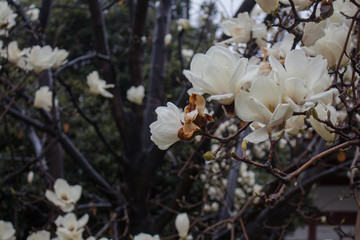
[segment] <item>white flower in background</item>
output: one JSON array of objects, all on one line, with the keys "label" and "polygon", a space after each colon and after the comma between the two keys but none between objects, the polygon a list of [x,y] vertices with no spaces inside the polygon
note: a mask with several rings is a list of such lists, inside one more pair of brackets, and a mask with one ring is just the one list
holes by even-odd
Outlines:
[{"label": "white flower in background", "polygon": [[29,171],[29,172],[27,176],[27,180],[28,184],[32,184],[34,176],[34,172],[33,171]]},{"label": "white flower in background", "polygon": [[233,42],[238,43],[247,43],[251,38],[255,38],[258,45],[261,46],[266,46],[266,34],[267,32],[265,24],[256,24],[253,19],[250,18],[248,12],[238,14],[237,18],[233,18],[225,20],[220,24],[223,30],[225,35],[233,37],[221,43],[229,43]]},{"label": "white flower in background", "polygon": [[275,57],[277,59],[284,59],[291,50],[294,40],[295,36],[292,34],[287,34],[282,41],[277,42],[271,47],[265,47],[261,48],[264,54],[264,58],[271,56]]},{"label": "white flower in background", "polygon": [[92,71],[87,77],[87,84],[88,84],[90,88],[90,92],[94,94],[100,94],[105,97],[110,98],[114,97],[113,96],[111,93],[106,90],[106,89],[115,87],[115,85],[113,84],[106,84],[106,81],[101,79],[100,79],[99,75],[97,71]]},{"label": "white flower in background", "polygon": [[[318,39],[314,39],[309,43],[313,42],[315,43],[311,46],[304,47],[304,50],[311,55],[316,56],[321,55],[327,59],[329,68],[336,65],[339,60],[343,50],[346,41],[346,37],[349,29],[345,24],[338,26],[338,24],[328,24],[326,28],[323,31],[323,36]],[[306,37],[313,34],[311,29],[305,27],[304,34],[305,40],[304,44],[310,41],[306,41]],[[342,59],[341,64],[345,64],[348,60],[348,59],[344,53]],[[350,48],[350,44],[349,42],[346,48],[346,52],[349,52]],[[317,26],[312,24],[311,26]],[[308,31],[311,30],[311,32]],[[321,34],[318,35],[321,36]]]},{"label": "white flower in background", "polygon": [[30,4],[28,11],[27,9],[26,13],[29,17],[31,21],[35,21],[38,20],[39,15],[40,11],[38,7],[37,9],[33,3],[31,6]]},{"label": "white flower in background", "polygon": [[279,0],[255,0],[264,12],[269,13],[273,12],[274,11],[278,8],[279,4]]},{"label": "white flower in background", "polygon": [[13,41],[9,43],[7,50],[7,58],[10,63],[14,64],[23,69],[28,69],[27,65],[27,59],[26,57],[29,53],[30,49],[28,48],[21,50],[18,47],[18,45],[16,41]]},{"label": "white flower in background", "polygon": [[35,73],[39,73],[44,70],[50,68],[55,64],[57,60],[55,56],[55,54],[53,50],[49,45],[43,47],[37,46],[32,47],[29,54],[29,62],[32,67],[33,68]]},{"label": "white flower in background", "polygon": [[[312,116],[310,116],[309,120],[311,125],[316,132],[325,140],[329,142],[334,142],[337,138],[338,137],[335,133],[331,133],[330,131],[334,130],[325,124],[323,123],[322,123],[317,120]],[[318,119],[323,120],[323,121],[328,120],[328,114],[330,118],[329,121],[336,127],[338,115],[336,109],[332,106],[330,104],[326,105],[320,102],[319,103],[315,108],[317,115]]]},{"label": "white flower in background", "polygon": [[200,94],[207,93],[211,95],[207,100],[217,100],[221,103],[227,105],[233,102],[236,94],[243,88],[248,88],[251,84],[253,78],[259,74],[259,66],[255,65],[248,65],[248,58],[241,58],[239,61],[239,56],[228,49],[220,46],[213,46],[204,54],[195,54],[190,65],[190,70],[184,70],[184,74],[188,80],[193,84],[193,92]]},{"label": "white flower in background", "polygon": [[182,123],[183,119],[183,115],[177,106],[170,102],[168,102],[167,107],[161,106],[163,107],[158,107],[155,111],[157,115],[157,120],[150,125],[151,139],[162,151],[170,147],[171,145],[180,140],[178,134],[179,130],[183,127]]},{"label": "white flower in background", "polygon": [[[297,10],[304,10],[308,8],[313,2],[314,1],[308,0],[293,0],[295,6]],[[290,4],[289,0],[280,0],[280,2],[286,5],[290,5]]]},{"label": "white flower in background", "polygon": [[15,240],[15,229],[14,229],[12,224],[13,223],[1,220],[0,221],[0,239],[3,240]]},{"label": "white flower in background", "polygon": [[0,4],[0,28],[4,28],[9,29],[14,26],[16,25],[15,19],[17,15],[11,9],[6,1],[1,1]]},{"label": "white flower in background", "polygon": [[247,13],[242,13],[238,14],[237,18],[233,18],[225,20],[221,23],[221,28],[222,28],[225,35],[233,37],[232,42],[242,43],[246,43],[250,40],[252,27],[254,23],[254,20],[250,18],[248,13],[246,12]]},{"label": "white flower in background", "polygon": [[51,236],[50,237],[50,232],[43,230],[42,231],[38,231],[33,233],[27,237],[27,240],[50,240]]},{"label": "white flower in background", "polygon": [[64,216],[59,216],[55,221],[55,223],[57,227],[56,233],[58,240],[82,240],[82,234],[84,230],[84,227],[87,223],[89,218],[88,214],[86,214],[82,217],[79,219],[77,219],[74,213],[69,213]]},{"label": "white flower in background", "polygon": [[182,18],[181,18],[177,20],[178,29],[179,31],[183,30],[187,30],[190,29],[191,25],[188,19]]},{"label": "white flower in background", "polygon": [[[52,107],[52,99],[53,93],[50,91],[48,86],[43,86],[38,90],[36,91],[34,101],[34,107],[37,108],[41,108],[46,111],[50,111]],[[56,106],[57,102],[55,99],[55,104]]]},{"label": "white flower in background", "polygon": [[160,240],[160,239],[159,235],[156,235],[152,236],[149,234],[143,233],[141,233],[137,235],[134,238],[134,240]]},{"label": "white flower in background", "polygon": [[145,95],[145,90],[144,86],[140,85],[136,87],[134,86],[130,87],[127,91],[127,98],[129,101],[134,103],[138,105],[142,105],[143,99]]},{"label": "white flower in background", "polygon": [[190,221],[188,217],[187,213],[181,213],[176,216],[175,222],[175,226],[177,230],[178,234],[182,240],[187,238],[190,227]]},{"label": "white flower in background", "polygon": [[[96,238],[92,236],[91,236],[86,239],[87,240],[96,240]],[[105,238],[107,237],[103,237],[98,240],[112,240],[107,238]]]},{"label": "white flower in background", "polygon": [[55,62],[53,66],[51,67],[54,69],[56,69],[67,62],[67,61],[66,57],[67,58],[69,54],[66,50],[62,49],[58,49],[57,46],[54,50],[54,54]]},{"label": "white flower in background", "polygon": [[184,59],[188,62],[190,61],[194,54],[194,51],[191,49],[182,49],[181,53]]},{"label": "white flower in background", "polygon": [[274,134],[280,133],[284,128],[285,121],[291,117],[293,112],[289,104],[282,104],[282,98],[283,92],[279,85],[272,78],[261,76],[254,80],[248,92],[244,91],[237,95],[235,101],[235,110],[238,117],[244,121],[249,122],[254,121],[253,126],[256,130],[244,138],[246,141],[254,143],[262,142],[269,138],[268,133],[270,131]]},{"label": "white flower in background", "polygon": [[169,46],[171,43],[172,39],[172,35],[169,33],[167,34],[166,34],[164,38],[164,42],[165,46]]},{"label": "white flower in background", "polygon": [[327,69],[327,61],[320,56],[313,58],[306,56],[302,50],[294,50],[286,55],[284,66],[274,57],[270,56],[269,61],[274,73],[275,80],[279,83],[283,90],[283,99],[290,104],[294,111],[299,112],[305,111],[314,106],[317,100],[326,98],[334,94],[334,89],[326,90],[331,84],[331,79]]},{"label": "white flower in background", "polygon": [[45,197],[55,205],[59,207],[60,207],[63,212],[69,212],[73,210],[74,208],[75,203],[80,199],[82,190],[82,187],[79,185],[70,186],[67,182],[66,180],[60,178],[55,181],[54,186],[54,192],[49,190],[46,190]]}]

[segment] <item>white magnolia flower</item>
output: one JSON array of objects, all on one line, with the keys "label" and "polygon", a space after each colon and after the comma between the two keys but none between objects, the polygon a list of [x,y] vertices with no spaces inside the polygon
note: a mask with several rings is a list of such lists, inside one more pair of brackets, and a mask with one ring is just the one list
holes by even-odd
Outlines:
[{"label": "white magnolia flower", "polygon": [[29,172],[27,176],[27,180],[28,184],[32,184],[34,176],[34,172],[33,171],[29,171]]},{"label": "white magnolia flower", "polygon": [[175,222],[175,226],[181,239],[186,239],[186,238],[188,235],[189,230],[190,226],[190,221],[188,217],[187,213],[181,213],[176,216]]},{"label": "white magnolia flower", "polygon": [[[304,44],[309,44],[313,43],[313,46],[304,47],[304,50],[311,55],[316,56],[321,55],[327,59],[329,68],[336,65],[339,60],[343,50],[346,41],[346,37],[349,29],[349,27],[345,24],[338,26],[338,24],[327,24],[326,28],[322,31],[320,30],[317,35],[319,35],[314,39],[310,37],[311,40],[310,42],[308,37],[312,35],[314,30],[318,31],[322,27],[316,27],[320,25],[312,24],[308,28],[305,26],[304,34],[303,38]],[[344,53],[342,59],[341,64],[345,64],[348,60],[348,59]],[[350,47],[349,42],[345,50],[349,53]],[[316,38],[321,37],[318,39]]]},{"label": "white magnolia flower", "polygon": [[50,68],[55,64],[57,59],[56,60],[55,54],[53,50],[49,45],[43,47],[37,46],[32,47],[29,54],[29,62],[32,67],[33,68],[35,73],[39,73],[44,70]]},{"label": "white magnolia flower", "polygon": [[183,127],[182,123],[183,119],[183,115],[180,111],[177,106],[170,102],[168,102],[167,107],[161,106],[163,107],[158,107],[155,111],[157,114],[157,120],[150,125],[151,139],[162,151],[168,148],[177,141],[181,140],[178,135],[179,130]]},{"label": "white magnolia flower", "polygon": [[181,53],[183,57],[186,61],[190,61],[194,54],[194,51],[191,49],[182,49]]},{"label": "white magnolia flower", "polygon": [[53,66],[51,67],[54,69],[56,69],[67,62],[67,61],[66,57],[67,58],[69,54],[66,50],[62,49],[55,48],[54,50],[54,54],[55,62]]},{"label": "white magnolia flower", "polygon": [[248,12],[238,14],[237,18],[228,19],[223,21],[221,25],[225,35],[233,37],[223,42],[224,43],[229,43],[233,42],[238,43],[247,43],[251,38],[255,38],[258,45],[261,46],[266,46],[266,36],[267,30],[265,24],[256,24],[254,20],[250,18]]},{"label": "white magnolia flower", "polygon": [[143,99],[145,95],[145,91],[144,86],[140,85],[136,87],[134,86],[130,87],[127,91],[127,99],[131,102],[136,103],[138,105],[142,105]]},{"label": "white magnolia flower", "polygon": [[[38,90],[36,91],[34,101],[34,107],[37,108],[41,108],[46,111],[50,111],[52,107],[52,98],[53,96],[51,91],[50,91],[48,86],[43,86]],[[55,106],[57,104],[56,100],[55,102]]]},{"label": "white magnolia flower", "polygon": [[38,20],[39,15],[40,11],[38,7],[37,9],[33,3],[31,6],[30,4],[28,11],[27,9],[26,13],[29,17],[31,21],[35,21]]},{"label": "white magnolia flower", "polygon": [[141,233],[137,235],[134,238],[134,240],[160,240],[160,239],[159,235],[156,235],[152,236],[149,234],[143,233]]},{"label": "white magnolia flower", "polygon": [[284,93],[283,99],[290,104],[294,111],[299,112],[305,111],[314,106],[316,101],[330,96],[334,93],[334,89],[325,91],[331,84],[331,79],[327,69],[327,61],[320,56],[313,58],[306,56],[302,50],[293,50],[286,56],[284,66],[274,57],[270,56],[269,60],[276,80],[282,88]]},{"label": "white magnolia flower", "polygon": [[191,26],[191,25],[188,19],[182,18],[181,18],[177,20],[178,29],[180,30],[184,29],[185,30],[189,29]]},{"label": "white magnolia flower", "polygon": [[59,216],[55,221],[55,223],[57,227],[56,233],[58,240],[82,240],[82,234],[84,230],[84,227],[87,223],[89,218],[88,214],[86,214],[82,217],[79,219],[77,219],[74,213],[69,213],[64,216]]},{"label": "white magnolia flower", "polygon": [[282,41],[276,42],[271,48],[269,47],[265,47],[261,48],[265,56],[265,58],[268,56],[272,56],[280,60],[280,59],[284,59],[286,56],[291,50],[294,40],[295,36],[292,34],[287,34]]},{"label": "white magnolia flower", "polygon": [[295,136],[297,134],[304,128],[305,118],[307,116],[303,115],[299,115],[297,116],[293,116],[289,118],[286,122],[285,129],[285,131],[287,134]]},{"label": "white magnolia flower", "polygon": [[101,79],[100,79],[99,75],[97,71],[92,71],[87,77],[87,84],[88,84],[90,88],[90,92],[94,94],[100,94],[105,97],[110,98],[114,97],[113,96],[111,93],[106,90],[106,89],[115,87],[115,85],[113,84],[106,84],[106,81]]},{"label": "white magnolia flower", "polygon": [[264,12],[269,13],[273,12],[274,11],[278,8],[279,2],[279,0],[255,0]]},{"label": "white magnolia flower", "polygon": [[27,59],[26,57],[29,53],[30,49],[28,48],[21,50],[18,47],[18,45],[16,41],[13,41],[9,43],[7,50],[7,57],[9,62],[23,69],[28,69]]},{"label": "white magnolia flower", "polygon": [[6,1],[1,1],[0,4],[0,28],[4,28],[9,29],[13,27],[16,24],[15,19],[17,15],[11,9]]},{"label": "white magnolia flower", "polygon": [[256,130],[244,138],[247,142],[257,143],[265,141],[268,137],[269,132],[276,134],[281,132],[284,128],[285,121],[291,117],[293,112],[289,104],[282,104],[282,97],[283,93],[281,87],[272,78],[261,76],[254,80],[248,92],[244,91],[237,95],[235,101],[235,108],[237,116],[244,121],[249,122],[254,121],[253,126]]},{"label": "white magnolia flower", "polygon": [[[329,142],[334,142],[337,138],[338,137],[335,133],[331,133],[330,131],[334,130],[325,124],[318,121],[312,116],[310,116],[309,120],[311,125],[316,132],[325,140]],[[317,115],[317,117],[321,120],[328,120],[328,116],[329,114],[329,119],[331,123],[336,127],[338,115],[336,109],[332,106],[330,104],[326,105],[320,102],[315,108]]]},{"label": "white magnolia flower", "polygon": [[164,42],[165,46],[169,46],[171,43],[172,39],[172,35],[169,33],[167,34],[166,34],[164,38]]},{"label": "white magnolia flower", "polygon": [[220,46],[213,46],[204,54],[195,54],[190,65],[190,70],[184,70],[184,74],[193,86],[193,92],[200,94],[207,93],[211,95],[207,100],[217,100],[221,103],[227,105],[233,102],[236,94],[243,88],[248,88],[255,76],[259,75],[259,66],[255,65],[249,65],[247,57],[239,59],[239,56],[235,54],[228,49]]},{"label": "white magnolia flower", "polygon": [[1,220],[0,221],[0,239],[3,240],[15,240],[15,229],[14,229],[12,224],[13,223]]},{"label": "white magnolia flower", "polygon": [[50,232],[43,230],[42,231],[38,231],[33,233],[27,237],[27,240],[50,240],[51,236],[50,237]]},{"label": "white magnolia flower", "polygon": [[73,210],[74,208],[74,204],[79,200],[81,196],[82,188],[80,185],[70,186],[67,182],[66,180],[60,178],[55,181],[54,186],[54,192],[49,190],[46,190],[45,197],[55,205],[59,207],[60,207],[63,212],[69,212]]},{"label": "white magnolia flower", "polygon": [[[304,10],[308,8],[313,2],[314,1],[308,0],[293,0],[294,4],[296,8],[296,9],[300,10]],[[290,4],[289,0],[280,0],[280,2],[286,5],[290,5]]]}]

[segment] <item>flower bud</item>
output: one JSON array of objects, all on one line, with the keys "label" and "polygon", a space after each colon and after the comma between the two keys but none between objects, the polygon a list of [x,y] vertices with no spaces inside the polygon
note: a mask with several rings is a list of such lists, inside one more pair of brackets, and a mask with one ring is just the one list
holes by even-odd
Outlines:
[{"label": "flower bud", "polygon": [[188,232],[190,227],[190,221],[188,217],[187,213],[180,213],[182,214],[178,214],[175,220],[175,226],[177,230],[180,237],[182,238],[186,238],[188,236]]}]

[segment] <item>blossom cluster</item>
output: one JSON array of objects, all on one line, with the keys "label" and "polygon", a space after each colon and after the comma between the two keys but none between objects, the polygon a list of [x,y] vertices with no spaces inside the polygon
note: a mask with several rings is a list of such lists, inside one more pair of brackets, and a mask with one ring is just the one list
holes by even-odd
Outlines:
[{"label": "blossom cluster", "polygon": [[[246,142],[261,143],[270,138],[280,138],[287,134],[293,136],[301,132],[309,124],[324,139],[328,142],[334,142],[338,137],[333,127],[339,124],[341,112],[336,108],[338,90],[333,86],[334,76],[331,71],[338,64],[346,73],[348,58],[345,53],[350,51],[353,45],[351,39],[347,42],[346,37],[350,27],[351,20],[346,16],[353,16],[357,10],[349,0],[344,1],[336,1],[333,5],[334,10],[332,15],[319,22],[310,22],[298,26],[298,30],[304,32],[300,44],[295,41],[295,36],[291,34],[284,34],[282,40],[271,46],[267,43],[271,34],[266,32],[266,26],[251,19],[247,13],[241,14],[236,18],[224,20],[221,25],[223,32],[231,38],[217,44],[209,49],[205,54],[199,53],[194,55],[190,64],[190,69],[183,72],[191,84],[190,94],[206,95],[208,101],[214,100],[223,105],[229,118],[235,116],[245,122],[251,122],[252,133],[245,137]],[[175,105],[168,103],[168,107],[161,107],[157,109],[158,120],[151,125],[152,140],[161,149],[165,149],[178,140],[185,140],[176,134],[182,125],[181,114]],[[245,57],[245,52],[240,49],[243,45],[253,40],[261,51],[257,57]],[[266,13],[276,13],[279,1],[256,1]],[[311,1],[295,1],[295,7],[299,10],[306,10],[310,5]],[[320,9],[313,9],[319,17]],[[170,111],[175,113],[170,118]],[[286,0],[283,4],[289,4]],[[169,132],[173,133],[170,138]],[[167,118],[162,117],[167,114]]]}]

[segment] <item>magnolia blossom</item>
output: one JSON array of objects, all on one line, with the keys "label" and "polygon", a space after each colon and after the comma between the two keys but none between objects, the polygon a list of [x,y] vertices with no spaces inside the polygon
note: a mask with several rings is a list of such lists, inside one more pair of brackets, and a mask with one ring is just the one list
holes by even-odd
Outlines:
[{"label": "magnolia blossom", "polygon": [[286,56],[291,50],[295,37],[293,34],[287,34],[282,41],[277,42],[271,47],[265,47],[261,48],[261,49],[264,54],[264,56],[265,60],[268,56],[272,56],[280,60],[280,59],[284,59]]},{"label": "magnolia blossom", "polygon": [[[296,8],[296,9],[300,10],[304,10],[308,8],[313,2],[314,1],[308,0],[293,0],[294,4]],[[281,3],[288,5],[290,5],[290,1],[288,0],[280,0]]]},{"label": "magnolia blossom", "polygon": [[228,49],[220,46],[213,46],[204,54],[195,54],[190,65],[190,70],[184,70],[184,74],[193,86],[193,92],[200,94],[207,93],[211,95],[207,100],[217,100],[221,103],[227,105],[231,104],[234,100],[235,96],[242,88],[245,89],[249,87],[252,81],[259,73],[259,66],[255,65],[248,65],[248,58],[241,58]]},{"label": "magnolia blossom", "polygon": [[56,233],[58,240],[82,240],[82,234],[84,230],[84,227],[87,223],[89,218],[88,214],[86,214],[82,217],[79,219],[77,219],[74,213],[69,213],[64,216],[59,216],[55,221],[55,223],[57,227]]},{"label": "magnolia blossom", "polygon": [[181,18],[177,20],[178,29],[179,31],[184,30],[186,30],[190,28],[191,26],[191,25],[188,19],[182,18]]},{"label": "magnolia blossom", "polygon": [[241,93],[236,96],[235,103],[235,108],[237,116],[244,121],[249,122],[254,121],[253,126],[256,130],[244,138],[247,142],[257,143],[265,141],[269,137],[269,133],[273,133],[275,134],[279,133],[284,129],[284,125],[287,119],[291,118],[293,111],[289,104],[282,103],[282,97],[283,93],[281,87],[273,79],[262,76],[255,79],[248,92],[242,90]]},{"label": "magnolia blossom", "polygon": [[[327,59],[329,67],[336,65],[339,60],[343,50],[346,41],[346,37],[349,29],[349,27],[345,24],[338,26],[338,24],[327,24],[325,29],[319,31],[316,38],[310,37],[313,32],[315,27],[317,31],[322,25],[317,25],[312,23],[309,28],[305,27],[303,39],[305,45],[304,50],[311,55],[315,56],[320,55],[324,56]],[[345,54],[342,57],[341,64],[345,64],[348,60]],[[346,48],[347,53],[350,49],[350,44],[348,44]],[[311,40],[309,42],[309,37]],[[313,45],[310,44],[313,43]]]},{"label": "magnolia blossom", "polygon": [[[53,96],[51,91],[50,91],[48,86],[43,86],[38,90],[36,91],[34,101],[34,107],[37,108],[41,108],[46,111],[50,111],[53,105],[52,104],[52,100]],[[55,99],[55,104],[57,104],[56,100]]]},{"label": "magnolia blossom", "polygon": [[35,73],[39,73],[42,71],[53,67],[56,68],[58,67],[66,62],[65,60],[68,54],[67,51],[56,48],[54,50],[49,46],[48,45],[43,47],[37,46],[32,47],[29,54],[29,62],[30,64],[33,68]]},{"label": "magnolia blossom", "polygon": [[172,35],[170,34],[166,34],[164,38],[164,42],[165,46],[169,46],[171,43],[172,39]]},{"label": "magnolia blossom", "polygon": [[90,92],[94,94],[100,94],[105,97],[109,98],[113,98],[113,95],[105,89],[112,88],[116,87],[115,86],[114,84],[106,84],[106,81],[101,79],[100,79],[99,75],[97,71],[92,71],[87,77],[87,84],[88,84],[90,88]]},{"label": "magnolia blossom", "polygon": [[134,86],[130,87],[127,91],[127,99],[131,102],[136,103],[138,105],[142,105],[143,99],[145,95],[145,91],[144,86],[140,85],[136,87]]},{"label": "magnolia blossom", "polygon": [[18,47],[18,45],[16,41],[13,41],[9,43],[7,50],[7,57],[9,62],[16,65],[21,68],[29,70],[27,65],[27,58],[24,56],[27,56],[29,53],[30,49],[28,48],[21,50]]},{"label": "magnolia blossom", "polygon": [[160,239],[159,235],[156,235],[152,236],[149,234],[143,233],[141,233],[137,235],[134,238],[134,240],[160,240]]},{"label": "magnolia blossom", "polygon": [[34,176],[34,172],[33,171],[29,171],[29,172],[27,176],[27,180],[28,184],[32,184]]},{"label": "magnolia blossom", "polygon": [[187,213],[181,213],[176,216],[175,222],[175,226],[181,239],[186,239],[186,238],[188,235],[189,230],[190,226],[190,221],[188,217]]},{"label": "magnolia blossom", "polygon": [[223,42],[228,43],[232,42],[239,43],[247,43],[251,38],[251,37],[255,38],[259,46],[266,46],[266,40],[265,42],[267,32],[265,24],[256,24],[253,19],[250,18],[248,12],[238,14],[237,18],[228,19],[223,21],[221,25],[225,35],[233,37]]},{"label": "magnolia blossom", "polygon": [[314,130],[325,140],[329,142],[334,142],[337,138],[338,136],[334,133],[330,133],[333,129],[325,124],[326,123],[319,122],[317,119],[324,120],[322,121],[330,120],[331,123],[335,126],[337,123],[337,119],[338,115],[336,109],[332,106],[330,104],[326,105],[321,102],[315,107],[316,114],[317,114],[316,118],[314,116],[310,116],[309,121]]},{"label": "magnolia blossom", "polygon": [[[13,27],[16,24],[15,19],[17,15],[11,9],[6,1],[0,1],[0,28],[4,28],[9,29]],[[2,34],[4,33],[3,31]]]},{"label": "magnolia blossom", "polygon": [[279,4],[279,0],[255,0],[259,5],[264,12],[269,13],[273,12],[274,11],[278,8]]},{"label": "magnolia blossom", "polygon": [[67,61],[66,57],[67,58],[69,54],[66,50],[62,49],[55,48],[54,51],[54,57],[56,61],[55,62],[53,66],[51,67],[54,69],[56,69],[67,62]]},{"label": "magnolia blossom", "polygon": [[30,4],[28,11],[27,9],[26,13],[29,17],[31,21],[35,21],[38,20],[39,15],[40,11],[38,7],[37,9],[33,3],[31,6]]},{"label": "magnolia blossom", "polygon": [[172,103],[168,102],[166,107],[158,107],[155,111],[157,115],[157,120],[150,125],[151,139],[162,151],[170,147],[171,145],[180,140],[178,133],[182,127],[183,115],[180,111],[179,108]]},{"label": "magnolia blossom", "polygon": [[73,210],[74,209],[74,205],[80,198],[82,190],[82,188],[80,185],[70,186],[67,182],[66,180],[60,178],[55,181],[54,186],[54,192],[49,190],[46,190],[45,197],[55,205],[59,207],[60,207],[63,212],[69,212]]},{"label": "magnolia blossom", "polygon": [[43,230],[41,231],[35,232],[28,236],[27,239],[28,240],[50,240],[51,237],[50,232]]},{"label": "magnolia blossom", "polygon": [[182,49],[181,53],[183,57],[186,61],[190,61],[194,54],[194,51],[191,49]]},{"label": "magnolia blossom", "polygon": [[284,97],[283,95],[284,100],[290,104],[294,111],[300,112],[305,111],[314,106],[316,101],[330,96],[334,93],[334,89],[325,91],[331,84],[331,79],[327,71],[327,61],[320,56],[314,57],[316,58],[307,57],[302,50],[293,50],[286,56],[284,66],[274,57],[270,56],[269,60],[274,73],[274,76],[276,80],[283,89]]},{"label": "magnolia blossom", "polygon": [[7,222],[2,220],[0,220],[0,239],[3,240],[15,240],[15,230],[11,222]]}]

